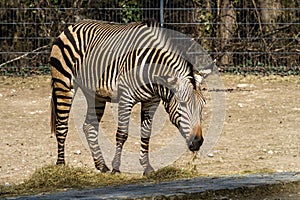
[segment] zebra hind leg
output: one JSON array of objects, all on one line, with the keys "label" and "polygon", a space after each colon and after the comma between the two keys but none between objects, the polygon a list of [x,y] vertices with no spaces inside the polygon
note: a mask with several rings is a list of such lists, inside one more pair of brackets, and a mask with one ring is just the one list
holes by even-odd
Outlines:
[{"label": "zebra hind leg", "polygon": [[155,100],[147,102],[142,102],[141,106],[141,140],[140,159],[140,163],[144,169],[144,171],[143,175],[148,175],[152,172],[154,171],[154,170],[150,163],[149,158],[149,143],[151,134],[153,117],[158,107],[160,101],[159,99],[155,99]]},{"label": "zebra hind leg", "polygon": [[55,133],[57,141],[58,152],[58,156],[56,164],[59,165],[64,165],[65,163],[65,155],[64,146],[68,131],[68,125],[69,115],[74,95],[75,95],[77,87],[70,89],[73,87],[68,86],[68,88],[66,84],[62,84],[61,85],[62,81],[57,81],[52,80],[52,89],[51,112],[51,133]]},{"label": "zebra hind leg", "polygon": [[98,141],[98,139],[99,123],[104,113],[106,102],[104,101],[99,101],[95,100],[95,104],[92,103],[88,101],[88,108],[85,121],[83,125],[83,130],[85,134],[91,153],[95,164],[96,169],[97,169],[104,173],[108,171],[109,171],[109,169],[105,163]]}]

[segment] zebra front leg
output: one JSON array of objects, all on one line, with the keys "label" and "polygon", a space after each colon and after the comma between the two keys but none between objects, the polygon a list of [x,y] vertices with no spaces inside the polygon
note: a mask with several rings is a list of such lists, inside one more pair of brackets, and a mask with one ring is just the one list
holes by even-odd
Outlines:
[{"label": "zebra front leg", "polygon": [[160,100],[161,99],[154,99],[154,100],[147,102],[142,102],[141,109],[141,140],[140,159],[140,163],[144,169],[143,175],[147,175],[154,171],[153,167],[151,165],[149,159],[149,143],[151,134],[153,117],[158,107]]},{"label": "zebra front leg", "polygon": [[83,125],[83,130],[85,134],[91,153],[95,164],[96,169],[97,169],[104,173],[108,171],[109,171],[109,169],[106,165],[99,145],[98,140],[99,123],[104,113],[106,102],[104,101],[96,101],[95,99],[95,104],[92,104],[92,103],[88,101],[88,108],[86,117],[85,121]]},{"label": "zebra front leg", "polygon": [[128,137],[128,128],[130,117],[131,111],[134,104],[132,100],[127,97],[123,96],[122,98],[121,96],[118,106],[118,127],[116,135],[116,149],[114,157],[112,162],[112,166],[113,168],[112,173],[120,173],[121,157],[123,146],[126,141]]}]

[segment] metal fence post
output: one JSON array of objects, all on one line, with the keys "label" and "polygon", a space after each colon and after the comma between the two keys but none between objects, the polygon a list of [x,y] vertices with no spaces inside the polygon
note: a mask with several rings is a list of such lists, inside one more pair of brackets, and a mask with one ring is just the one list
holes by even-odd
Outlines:
[{"label": "metal fence post", "polygon": [[160,23],[161,27],[163,27],[164,19],[164,1],[162,0],[160,0]]}]

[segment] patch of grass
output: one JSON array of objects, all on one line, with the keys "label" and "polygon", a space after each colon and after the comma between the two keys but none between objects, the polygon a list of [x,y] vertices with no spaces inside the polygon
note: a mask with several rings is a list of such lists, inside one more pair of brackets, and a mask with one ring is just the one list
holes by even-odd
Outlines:
[{"label": "patch of grass", "polygon": [[117,185],[138,183],[153,182],[158,182],[179,179],[188,178],[197,176],[197,173],[193,173],[187,170],[180,169],[172,167],[166,167],[159,170],[150,174],[150,175],[145,177],[141,175],[139,176],[127,174],[115,174],[113,175],[109,173],[99,173],[90,169],[86,168],[78,168],[67,166],[63,166],[49,165],[51,166],[46,166],[35,171],[35,173],[27,180],[23,183],[18,185],[14,185],[6,186],[0,185],[0,197],[22,195],[29,195],[41,193],[47,193],[65,190],[68,189],[77,189],[92,188],[108,186],[113,186]]},{"label": "patch of grass", "polygon": [[25,184],[27,184],[33,188],[40,188],[44,187],[49,188],[80,188],[96,186],[104,186],[117,184],[131,181],[130,180],[130,177],[120,174],[113,176],[109,174],[98,173],[87,168],[78,168],[66,166],[48,166],[40,169],[35,172],[32,176]]},{"label": "patch of grass", "polygon": [[187,178],[191,178],[200,175],[196,172],[190,171],[184,169],[180,169],[175,167],[168,166],[151,173],[147,177],[148,180],[159,181],[157,182],[163,181],[180,179]]}]

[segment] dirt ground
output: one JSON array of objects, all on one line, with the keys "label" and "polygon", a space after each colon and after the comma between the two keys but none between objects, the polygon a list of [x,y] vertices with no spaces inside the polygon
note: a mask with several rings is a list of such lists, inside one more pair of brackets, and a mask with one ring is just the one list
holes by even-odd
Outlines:
[{"label": "dirt ground", "polygon": [[[294,76],[285,77],[275,76],[262,77],[256,76],[244,76],[223,75],[222,79],[226,89],[226,115],[223,130],[214,147],[204,156],[192,163],[202,175],[220,175],[250,173],[300,171],[300,76]],[[32,174],[34,170],[43,166],[56,163],[56,140],[54,135],[50,134],[49,122],[50,118],[50,76],[43,77],[21,78],[8,78],[0,77],[0,115],[1,119],[0,128],[0,184],[5,185],[22,182]],[[66,146],[66,160],[69,165],[79,167],[86,166],[94,169],[93,161],[88,151],[83,144],[74,124],[74,120],[71,120],[69,133]],[[182,155],[173,165],[186,168],[191,166],[192,154],[185,150]],[[101,123],[103,129],[110,131],[113,137],[115,126],[113,118],[108,112],[104,117]],[[169,134],[179,134],[174,126],[166,122],[165,129]],[[151,141],[152,147],[154,149],[164,145],[166,138],[160,137],[158,142]],[[209,121],[209,109],[203,113],[204,123]],[[139,144],[133,144],[138,156]],[[207,90],[204,95],[208,95],[207,102],[211,101]],[[131,149],[132,145],[129,141],[126,147]],[[138,117],[136,112],[133,118]],[[209,128],[205,127],[204,132]]]}]

